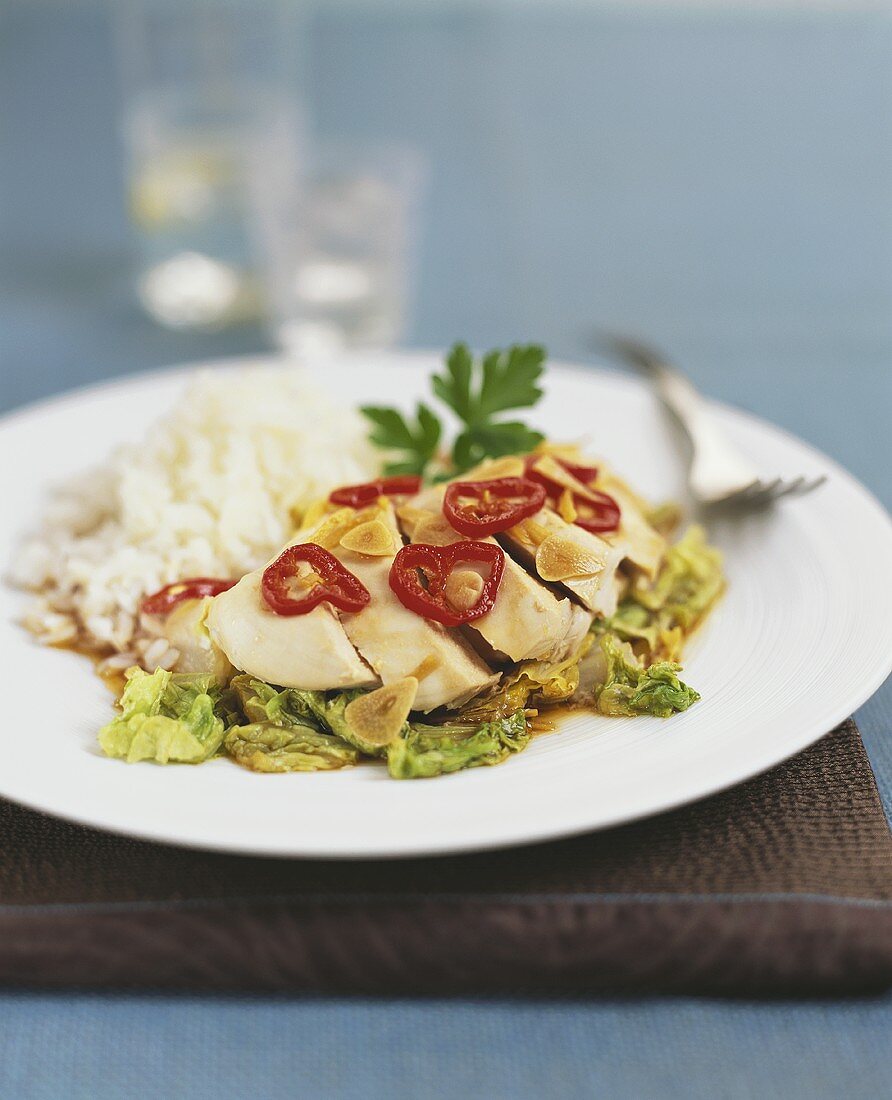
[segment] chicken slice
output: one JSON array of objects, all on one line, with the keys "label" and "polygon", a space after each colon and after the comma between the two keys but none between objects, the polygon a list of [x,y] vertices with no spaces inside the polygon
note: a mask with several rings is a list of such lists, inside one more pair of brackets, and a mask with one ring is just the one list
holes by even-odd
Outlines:
[{"label": "chicken slice", "polygon": [[573,524],[566,523],[557,513],[547,507],[499,535],[499,539],[544,581],[557,584],[570,593],[586,608],[596,615],[608,617],[615,612],[618,599],[617,568],[625,556],[625,546],[621,543],[613,544]]},{"label": "chicken slice", "polygon": [[[661,565],[666,551],[666,541],[645,518],[646,502],[640,497],[601,460],[596,460],[598,472],[593,487],[578,480],[552,454],[543,454],[536,462],[534,468],[554,482],[568,490],[567,498],[577,497],[595,501],[597,492],[604,492],[611,496],[619,506],[621,515],[618,531],[603,534],[604,541],[625,545],[625,559],[653,580]],[[562,511],[562,504],[558,503],[557,510]]]},{"label": "chicken slice", "polygon": [[213,598],[206,597],[199,599],[187,599],[177,604],[166,617],[163,624],[163,635],[178,652],[175,671],[180,672],[210,674],[219,682],[226,682],[231,677],[233,668],[226,656],[213,641],[207,628],[206,619],[213,604]]},{"label": "chicken slice", "polygon": [[[515,662],[531,659],[552,662],[564,660],[579,647],[591,624],[592,614],[567,599],[559,596],[532,576],[507,554],[502,579],[493,610],[469,624],[467,629],[479,635],[495,654]],[[414,498],[398,510],[401,527],[412,541],[438,546],[466,540],[464,536],[454,530],[441,512],[443,487],[435,487]],[[494,538],[480,540],[495,543]]]},{"label": "chicken slice", "polygon": [[[619,537],[610,541],[567,521],[558,514],[550,504],[546,504],[538,513],[498,535],[498,541],[538,576],[541,580],[558,585],[573,596],[588,610],[599,616],[609,617],[616,610],[618,595],[617,567],[627,555],[626,542]],[[491,478],[523,475],[525,465],[523,458],[511,457],[485,461],[463,476],[461,480],[479,480]],[[555,463],[558,472],[554,477],[568,478],[581,494],[591,496],[591,491]],[[551,478],[553,472],[549,465],[547,472]]]},{"label": "chicken slice", "polygon": [[206,618],[206,625],[213,641],[237,669],[272,684],[307,690],[323,690],[373,686],[380,682],[356,652],[338,618],[329,605],[322,603],[305,615],[281,616],[271,611],[264,600],[261,591],[262,569],[246,575],[232,588],[214,598]]},{"label": "chicken slice", "polygon": [[608,494],[615,499],[621,510],[620,526],[616,536],[611,535],[606,538],[624,542],[626,549],[626,558],[651,580],[655,579],[664,560],[667,548],[666,539],[655,530],[647,520],[644,513],[644,502],[614,473],[604,463],[599,462],[595,488]]},{"label": "chicken slice", "polygon": [[[498,677],[460,635],[407,609],[390,589],[389,576],[394,557],[402,545],[392,502],[382,497],[378,504],[354,516],[358,527],[347,527],[336,543],[330,532],[337,534],[338,515],[328,520],[310,539],[323,545],[366,586],[371,596],[369,604],[359,613],[341,615],[342,624],[350,641],[386,685],[412,676],[419,681],[414,708],[426,712],[442,706],[457,707],[496,682]],[[356,540],[355,531],[380,524],[390,536],[391,546],[382,550],[379,531],[375,529],[370,543],[375,553],[364,553],[348,546],[364,544],[365,539]]]}]

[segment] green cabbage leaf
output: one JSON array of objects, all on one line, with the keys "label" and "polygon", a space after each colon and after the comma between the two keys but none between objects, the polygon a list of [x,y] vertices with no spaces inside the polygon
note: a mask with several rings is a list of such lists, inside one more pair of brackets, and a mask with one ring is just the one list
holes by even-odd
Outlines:
[{"label": "green cabbage leaf", "polygon": [[522,710],[511,715],[481,724],[464,722],[438,726],[408,722],[404,734],[386,747],[387,768],[391,777],[397,779],[426,778],[454,772],[474,767],[495,765],[525,748],[531,739]]},{"label": "green cabbage leaf", "polygon": [[230,690],[235,693],[242,712],[249,723],[268,723],[283,727],[307,727],[318,731],[323,729],[308,701],[308,697],[319,693],[308,692],[289,688],[279,688],[246,674],[239,674],[230,681]]},{"label": "green cabbage leaf", "polygon": [[582,645],[573,655],[560,662],[526,661],[519,665],[515,672],[502,677],[494,689],[470,701],[461,710],[461,721],[493,721],[513,715],[519,710],[551,706],[568,701],[577,691],[580,681],[580,662],[592,643],[592,636],[587,636]]},{"label": "green cabbage leaf", "polygon": [[707,543],[703,529],[696,525],[690,527],[682,538],[668,549],[663,567],[653,584],[641,578],[621,602],[614,615],[598,626],[599,630],[615,634],[621,639],[632,643],[637,653],[649,661],[657,658],[674,659],[678,654],[685,637],[690,634],[722,592],[725,583],[720,552]]},{"label": "green cabbage leaf", "polygon": [[333,732],[331,726],[318,717],[317,711],[324,709],[323,693],[275,687],[247,675],[233,677],[229,688],[237,697],[242,712],[248,720],[247,724],[233,726],[226,735],[224,748],[240,764],[255,771],[276,772],[331,770],[358,763],[359,755],[355,747]]},{"label": "green cabbage leaf", "polygon": [[267,722],[235,726],[226,734],[224,745],[228,754],[241,765],[257,772],[306,772],[336,769],[357,764],[359,757],[357,750],[339,738],[327,733],[321,733],[307,726],[281,726]]},{"label": "green cabbage leaf", "polygon": [[128,679],[119,703],[122,712],[99,732],[99,742],[104,754],[130,762],[152,760],[160,764],[172,762],[197,764],[207,759],[220,748],[225,732],[225,722],[214,710],[223,693],[210,675],[172,672],[159,669],[152,674],[134,667],[128,671]]},{"label": "green cabbage leaf", "polygon": [[679,680],[677,674],[682,668],[675,662],[659,661],[645,667],[639,662],[629,644],[609,633],[599,638],[600,652],[600,674],[595,689],[596,702],[601,713],[614,717],[648,715],[665,718],[687,709],[701,697],[697,692]]}]

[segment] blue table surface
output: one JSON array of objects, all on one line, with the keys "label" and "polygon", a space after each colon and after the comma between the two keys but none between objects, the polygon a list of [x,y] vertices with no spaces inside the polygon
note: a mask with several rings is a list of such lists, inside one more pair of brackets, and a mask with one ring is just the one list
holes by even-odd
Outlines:
[{"label": "blue table surface", "polygon": [[[320,130],[407,139],[423,149],[431,167],[410,343],[435,347],[462,336],[477,344],[535,338],[563,357],[586,358],[590,330],[600,325],[647,334],[672,350],[706,391],[779,422],[842,461],[888,505],[892,502],[892,128],[892,20],[877,5],[827,11],[692,11],[576,5],[563,8],[395,4],[378,13],[360,5],[318,11],[306,27],[314,71],[310,95]],[[511,1097],[871,1097],[887,1094],[892,997],[804,1003],[734,1003],[686,999],[564,1001],[263,998],[8,992],[0,994],[0,1094],[11,1097],[464,1096]],[[201,336],[163,332],[140,315],[131,294],[130,239],[124,210],[111,40],[105,4],[23,3],[11,0],[0,13],[0,411],[80,384],[168,363],[267,349],[259,327]],[[888,813],[892,808],[892,690],[888,684],[857,714]]]}]

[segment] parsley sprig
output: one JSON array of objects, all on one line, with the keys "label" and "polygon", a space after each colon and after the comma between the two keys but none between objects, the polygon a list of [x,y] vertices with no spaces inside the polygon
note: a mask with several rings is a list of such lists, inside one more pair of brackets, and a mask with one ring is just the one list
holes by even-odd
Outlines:
[{"label": "parsley sprig", "polygon": [[408,473],[447,476],[464,472],[485,458],[529,452],[544,436],[520,421],[495,419],[500,413],[533,406],[543,394],[537,383],[544,369],[545,351],[537,345],[513,346],[505,350],[495,349],[476,361],[465,343],[456,343],[447,355],[444,373],[432,375],[432,386],[435,396],[455,413],[461,425],[447,458],[438,460],[438,446],[442,437],[442,422],[427,404],[418,403],[414,419],[408,419],[395,409],[368,405],[361,410],[373,425],[370,439],[378,446],[399,453],[400,457],[384,466],[387,475]]},{"label": "parsley sprig", "polygon": [[361,408],[362,412],[373,425],[369,438],[376,445],[391,451],[402,452],[405,457],[386,463],[382,471],[388,476],[407,474],[423,474],[436,453],[442,430],[441,422],[428,406],[418,402],[415,421],[408,420],[399,412],[392,408],[368,406]]}]

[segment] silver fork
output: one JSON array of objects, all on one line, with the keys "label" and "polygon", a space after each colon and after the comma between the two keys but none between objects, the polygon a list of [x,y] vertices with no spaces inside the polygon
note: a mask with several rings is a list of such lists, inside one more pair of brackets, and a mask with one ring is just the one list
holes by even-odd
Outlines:
[{"label": "silver fork", "polygon": [[723,436],[705,400],[688,379],[653,349],[632,338],[604,334],[603,341],[620,357],[640,370],[651,379],[660,398],[681,424],[691,443],[692,455],[688,478],[691,492],[700,504],[711,506],[734,506],[750,509],[764,507],[786,496],[802,495],[815,489],[826,481],[826,475],[810,479],[801,476],[790,479],[763,477]]}]

